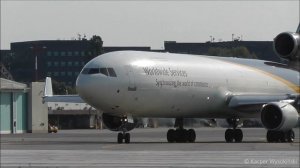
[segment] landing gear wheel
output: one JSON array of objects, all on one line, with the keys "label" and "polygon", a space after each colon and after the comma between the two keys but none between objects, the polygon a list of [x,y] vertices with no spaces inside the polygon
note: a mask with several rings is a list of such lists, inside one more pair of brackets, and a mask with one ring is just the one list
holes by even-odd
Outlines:
[{"label": "landing gear wheel", "polygon": [[226,142],[233,142],[233,141],[234,137],[233,139],[234,133],[233,129],[227,129],[225,132],[225,138]]},{"label": "landing gear wheel", "polygon": [[189,129],[187,132],[187,136],[188,142],[193,142],[191,143],[195,142],[196,136],[195,130],[193,129]]},{"label": "landing gear wheel", "polygon": [[130,134],[128,133],[126,133],[124,139],[125,139],[125,143],[130,143]]},{"label": "landing gear wheel", "polygon": [[176,142],[178,142],[183,143],[187,141],[187,130],[185,129],[176,129]]},{"label": "landing gear wheel", "polygon": [[267,141],[270,142],[293,142],[295,137],[295,134],[293,130],[290,130],[286,132],[280,131],[278,131],[268,130],[267,135]]},{"label": "landing gear wheel", "polygon": [[172,143],[176,141],[175,138],[176,140],[176,134],[175,136],[176,133],[174,129],[169,129],[167,133],[167,138],[168,142]]},{"label": "landing gear wheel", "polygon": [[123,134],[122,133],[118,133],[118,141],[119,145],[121,143],[123,143]]},{"label": "landing gear wheel", "polygon": [[279,142],[287,142],[286,135],[286,133],[281,131],[278,131]]},{"label": "landing gear wheel", "polygon": [[194,129],[191,129],[187,130],[183,128],[183,119],[181,116],[180,118],[176,118],[174,127],[178,129],[174,130],[175,129],[169,129],[167,133],[167,138],[168,142],[172,143],[173,142],[181,143],[190,142],[195,142],[196,137],[196,133],[195,133]]},{"label": "landing gear wheel", "polygon": [[243,137],[243,133],[241,129],[235,129],[234,132],[234,136],[235,142],[242,142]]}]

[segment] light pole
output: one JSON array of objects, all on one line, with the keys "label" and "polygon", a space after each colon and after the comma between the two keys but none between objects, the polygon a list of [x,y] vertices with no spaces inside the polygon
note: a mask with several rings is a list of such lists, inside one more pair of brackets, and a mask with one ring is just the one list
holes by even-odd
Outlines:
[{"label": "light pole", "polygon": [[42,51],[43,50],[47,48],[46,46],[40,47],[36,45],[32,46],[29,48],[32,49],[34,53],[35,57],[35,65],[34,69],[35,73],[35,81],[38,81],[38,56]]}]

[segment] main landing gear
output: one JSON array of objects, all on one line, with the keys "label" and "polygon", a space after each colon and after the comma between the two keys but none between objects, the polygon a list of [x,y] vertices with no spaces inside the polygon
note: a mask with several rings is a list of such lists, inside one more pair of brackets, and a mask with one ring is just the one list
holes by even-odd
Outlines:
[{"label": "main landing gear", "polygon": [[196,136],[195,130],[194,129],[190,129],[188,130],[183,128],[183,118],[176,118],[175,125],[176,128],[177,126],[177,129],[169,129],[167,133],[167,138],[168,142],[182,142],[180,143],[189,142],[195,142]]},{"label": "main landing gear", "polygon": [[268,130],[267,135],[267,141],[270,142],[293,142],[295,137],[295,134],[293,130],[285,131],[286,132],[282,131],[278,131]]},{"label": "main landing gear", "polygon": [[243,137],[243,133],[241,129],[237,129],[238,123],[239,123],[239,119],[237,118],[232,118],[227,120],[230,125],[232,125],[233,129],[227,129],[225,132],[225,138],[226,142],[234,142],[232,141],[238,142],[242,142]]}]

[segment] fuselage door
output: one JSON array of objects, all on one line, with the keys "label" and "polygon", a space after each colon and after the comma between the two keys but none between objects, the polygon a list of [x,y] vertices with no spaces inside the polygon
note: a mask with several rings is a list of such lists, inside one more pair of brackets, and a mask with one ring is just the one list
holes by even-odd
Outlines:
[{"label": "fuselage door", "polygon": [[132,67],[130,66],[125,66],[125,67],[127,74],[129,83],[128,87],[128,91],[136,91],[137,89],[135,82],[134,72]]}]

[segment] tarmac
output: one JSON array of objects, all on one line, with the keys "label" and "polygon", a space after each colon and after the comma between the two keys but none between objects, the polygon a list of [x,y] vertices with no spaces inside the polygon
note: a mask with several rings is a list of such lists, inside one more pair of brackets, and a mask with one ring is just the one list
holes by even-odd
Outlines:
[{"label": "tarmac", "polygon": [[242,143],[225,143],[224,136],[225,128],[199,128],[195,129],[197,136],[196,143],[168,143],[166,139],[166,135],[168,128],[139,128],[131,131],[131,144],[117,144],[117,132],[112,132],[108,130],[96,130],[92,129],[86,130],[61,130],[57,133],[43,134],[11,134],[1,135],[1,167],[104,167],[188,167],[286,167],[294,167],[299,168],[299,155],[300,147],[299,128],[294,129],[296,135],[295,142],[291,143],[266,143],[266,130],[263,128],[243,128],[244,138]]}]

